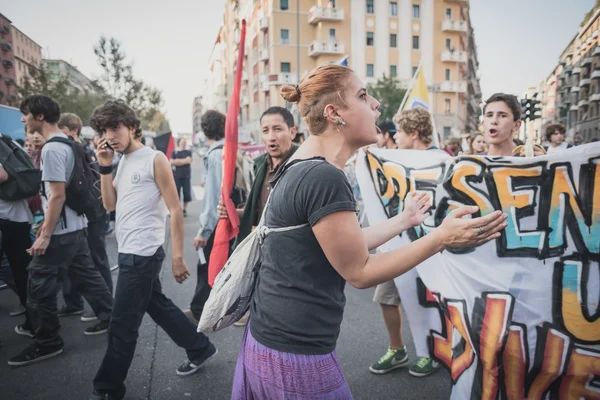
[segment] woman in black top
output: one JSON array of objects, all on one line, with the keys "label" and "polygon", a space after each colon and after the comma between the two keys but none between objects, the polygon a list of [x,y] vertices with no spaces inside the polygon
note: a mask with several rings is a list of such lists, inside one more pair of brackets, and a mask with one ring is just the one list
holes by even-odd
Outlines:
[{"label": "woman in black top", "polygon": [[428,203],[423,196],[408,195],[404,211],[392,219],[373,227],[361,229],[356,216],[356,205],[351,188],[343,171],[346,162],[359,148],[377,142],[378,101],[369,95],[362,82],[351,69],[336,64],[317,67],[298,86],[282,86],[281,91],[282,98],[297,104],[311,134],[286,166],[280,170],[271,182],[276,185],[267,208],[265,225],[272,228],[306,225],[299,229],[267,235],[263,245],[263,258],[250,313],[250,323],[245,334],[237,365],[231,399],[352,399],[335,352],[345,304],[344,287],[346,281],[358,288],[366,288],[394,279],[446,247],[473,247],[498,237],[506,216],[499,212],[480,218],[465,220],[461,218],[478,210],[473,207],[463,207],[451,213],[437,229],[428,235],[394,252],[372,255],[368,251],[377,248],[405,230],[424,222]]}]

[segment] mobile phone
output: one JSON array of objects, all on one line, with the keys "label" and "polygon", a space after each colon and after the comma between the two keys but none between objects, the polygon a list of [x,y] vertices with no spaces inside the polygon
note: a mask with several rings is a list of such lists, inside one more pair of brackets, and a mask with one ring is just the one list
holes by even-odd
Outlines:
[{"label": "mobile phone", "polygon": [[114,152],[114,150],[107,141],[105,144],[105,145],[107,149]]}]

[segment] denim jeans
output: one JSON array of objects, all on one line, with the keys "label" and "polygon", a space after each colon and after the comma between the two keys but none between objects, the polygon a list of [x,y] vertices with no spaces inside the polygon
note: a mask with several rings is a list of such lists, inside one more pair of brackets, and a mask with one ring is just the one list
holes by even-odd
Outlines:
[{"label": "denim jeans", "polygon": [[166,254],[161,246],[154,255],[145,257],[131,254],[118,254],[119,272],[115,293],[113,312],[108,332],[108,348],[94,380],[94,389],[101,393],[111,393],[120,397],[126,392],[124,383],[134,355],[140,325],[146,312],[168,335],[175,344],[185,349],[189,360],[198,359],[207,349],[210,342],[206,336],[196,332],[196,327],[174,303],[163,294],[159,274]]},{"label": "denim jeans", "polygon": [[[105,224],[103,220],[89,221],[87,230],[88,234],[87,241],[93,263],[100,273],[112,296],[113,290],[113,285],[109,262],[105,245]],[[82,310],[84,306],[82,296],[75,288],[67,276],[62,276],[63,284],[62,286],[65,305],[71,309]]]},{"label": "denim jeans", "polygon": [[59,276],[63,275],[66,269],[69,278],[77,290],[81,292],[92,308],[96,316],[102,321],[108,321],[111,315],[112,303],[112,297],[104,280],[92,262],[88,246],[86,230],[80,230],[74,232],[52,236],[48,248],[43,256],[34,257],[29,266],[29,275],[27,305],[28,310],[34,329],[36,342],[41,346],[63,346],[63,341],[59,334],[60,324],[57,315],[57,295],[59,288]]}]

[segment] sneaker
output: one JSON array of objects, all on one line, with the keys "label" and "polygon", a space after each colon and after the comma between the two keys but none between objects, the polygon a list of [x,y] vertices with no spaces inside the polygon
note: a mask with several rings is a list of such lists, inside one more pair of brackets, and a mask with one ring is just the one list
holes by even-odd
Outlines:
[{"label": "sneaker", "polygon": [[18,305],[14,310],[12,310],[9,314],[10,317],[15,317],[20,316],[26,313],[27,311],[27,310],[23,305],[19,304]]},{"label": "sneaker", "polygon": [[34,333],[31,330],[24,326],[24,324],[20,324],[16,326],[15,325],[14,331],[15,329],[15,333],[22,336],[26,336],[32,338],[34,337]]},{"label": "sneaker", "polygon": [[33,343],[18,355],[8,360],[8,365],[15,366],[24,366],[57,356],[63,352],[63,346],[54,346],[42,347],[37,343]]},{"label": "sneaker", "polygon": [[109,325],[109,321],[103,321],[91,326],[84,330],[84,334],[90,336],[103,334],[107,332],[108,330]]},{"label": "sneaker", "polygon": [[389,347],[387,353],[380,358],[378,362],[370,366],[369,369],[372,373],[377,374],[384,374],[389,372],[395,369],[403,367],[408,364],[408,356],[406,352],[406,348],[404,347],[398,350],[394,350]]},{"label": "sneaker", "polygon": [[119,268],[119,264],[115,264],[117,265],[112,266],[110,269],[111,272],[114,271]]},{"label": "sneaker", "polygon": [[202,357],[196,360],[188,360],[179,367],[176,371],[177,375],[182,376],[187,376],[193,374],[199,370],[203,364],[204,364],[218,353],[218,349],[211,343],[209,343],[209,347],[205,353]]},{"label": "sneaker", "polygon": [[63,317],[70,316],[79,315],[83,314],[83,309],[76,309],[69,307],[65,305],[61,307],[57,314],[58,317]]},{"label": "sneaker", "polygon": [[184,209],[183,212],[183,216],[186,217],[187,217],[187,210]]},{"label": "sneaker", "polygon": [[112,394],[114,393],[105,393],[103,394],[95,390],[94,390],[91,395],[90,394],[89,400],[120,400],[124,398],[124,393]]},{"label": "sneaker", "polygon": [[7,289],[8,285],[5,283],[0,283],[0,290],[2,290]]},{"label": "sneaker", "polygon": [[247,312],[240,320],[236,321],[233,325],[237,327],[244,327],[248,324],[249,316],[249,312]]},{"label": "sneaker", "polygon": [[87,313],[83,313],[83,314],[80,319],[81,319],[82,322],[90,322],[98,320],[97,316],[92,312],[85,312]]},{"label": "sneaker", "polygon": [[440,363],[437,362],[431,358],[427,357],[422,357],[417,360],[417,362],[414,366],[410,368],[409,373],[416,377],[422,377],[427,376],[431,374],[440,367]]}]

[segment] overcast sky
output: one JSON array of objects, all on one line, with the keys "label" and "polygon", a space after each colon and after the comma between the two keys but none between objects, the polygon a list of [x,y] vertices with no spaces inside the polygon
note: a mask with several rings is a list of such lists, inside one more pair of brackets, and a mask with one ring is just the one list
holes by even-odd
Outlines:
[{"label": "overcast sky", "polygon": [[[201,93],[208,71],[207,61],[222,20],[225,0],[168,0],[104,0],[100,2],[86,2],[74,0],[29,0],[26,5],[15,1],[2,4],[0,11],[21,30],[44,48],[44,56],[63,59],[74,65],[90,78],[97,77],[100,71],[92,48],[101,35],[117,38],[122,43],[127,55],[134,63],[134,73],[149,84],[162,90],[165,101],[164,107],[174,132],[191,132],[192,126],[191,114],[193,98]],[[550,74],[561,52],[575,34],[584,15],[595,4],[593,0],[471,0],[471,17],[475,32],[480,64],[481,82],[484,98],[498,91],[520,94]]]}]

